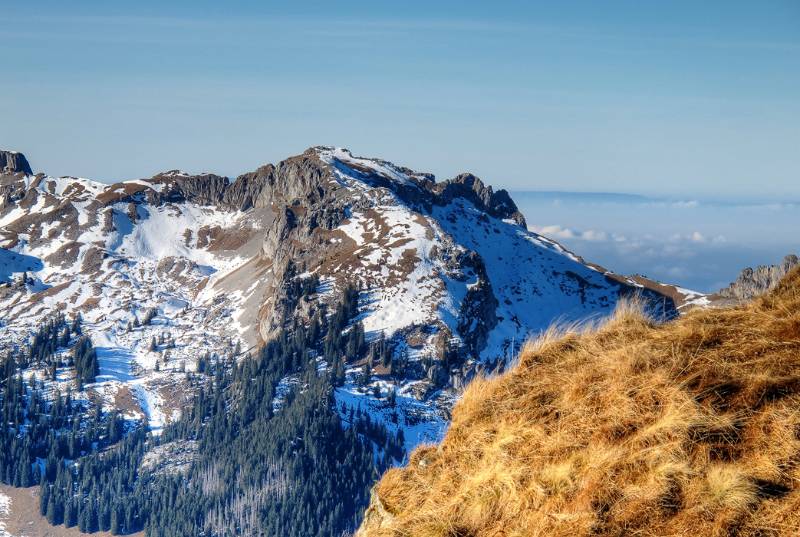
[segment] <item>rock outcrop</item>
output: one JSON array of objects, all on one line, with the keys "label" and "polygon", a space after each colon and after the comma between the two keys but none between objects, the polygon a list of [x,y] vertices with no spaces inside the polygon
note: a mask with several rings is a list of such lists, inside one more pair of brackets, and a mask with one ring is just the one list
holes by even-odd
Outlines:
[{"label": "rock outcrop", "polygon": [[33,172],[25,156],[21,153],[13,151],[0,150],[0,174],[12,174],[21,173],[27,175],[33,175]]},{"label": "rock outcrop", "polygon": [[335,186],[330,180],[330,173],[325,164],[320,161],[317,155],[309,150],[301,155],[284,160],[277,165],[267,164],[254,171],[243,174],[231,182],[230,178],[208,173],[198,174],[190,174],[176,170],[161,173],[143,181],[158,186],[158,190],[148,192],[148,201],[155,204],[189,202],[201,205],[217,206],[223,209],[245,211],[249,209],[271,207],[276,204],[288,205],[299,202],[312,205],[320,203]]},{"label": "rock outcrop", "polygon": [[475,272],[478,281],[468,289],[461,306],[458,319],[457,332],[461,337],[468,352],[473,355],[479,353],[486,345],[489,333],[495,328],[498,322],[496,313],[498,302],[495,296],[482,259],[476,252],[471,251],[462,255],[461,262],[462,266],[469,267]]},{"label": "rock outcrop", "polygon": [[781,263],[773,265],[761,265],[754,268],[749,267],[742,270],[737,279],[728,286],[717,293],[723,298],[739,300],[748,300],[772,290],[784,276],[800,263],[797,255],[792,254],[785,257]]},{"label": "rock outcrop", "polygon": [[177,170],[173,170],[155,176],[148,181],[153,184],[162,186],[161,190],[152,196],[152,202],[157,204],[164,203],[174,203],[189,202],[201,205],[217,205],[221,203],[224,195],[230,184],[229,178],[211,174],[188,175]]},{"label": "rock outcrop", "polygon": [[464,173],[434,186],[433,191],[438,194],[437,203],[444,205],[451,202],[454,198],[460,197],[466,199],[482,210],[495,217],[514,220],[522,227],[527,228],[524,218],[506,190],[502,189],[494,192],[491,186],[486,185],[477,177],[469,173]]}]

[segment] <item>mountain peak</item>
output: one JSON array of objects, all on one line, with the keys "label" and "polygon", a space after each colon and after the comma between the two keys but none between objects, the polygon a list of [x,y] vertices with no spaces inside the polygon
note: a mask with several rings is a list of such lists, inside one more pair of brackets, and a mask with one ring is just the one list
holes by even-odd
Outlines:
[{"label": "mountain peak", "polygon": [[[61,340],[48,322],[52,313],[79,320],[82,336],[96,346],[97,382],[76,386],[74,376],[62,374],[66,350],[59,351],[56,378],[48,377],[48,389],[79,389],[82,399],[120,411],[156,436],[176,422],[205,385],[218,387],[214,375],[232,379],[255,363],[275,364],[282,369],[263,369],[264,379],[253,383],[266,406],[245,404],[241,409],[272,408],[272,416],[295,401],[329,392],[336,405],[324,405],[352,427],[361,427],[351,408],[396,446],[388,449],[382,435],[371,437],[387,464],[420,443],[440,440],[457,394],[473,377],[500,370],[512,361],[525,337],[545,330],[555,318],[567,323],[607,315],[620,300],[640,289],[591,266],[556,243],[524,229],[511,198],[468,173],[443,181],[381,159],[360,158],[344,148],[315,148],[233,178],[169,170],[153,176],[108,185],[70,177],[5,175],[0,183],[0,277],[0,357],[27,345],[37,324]],[[665,318],[673,313],[672,300],[642,289],[643,297]],[[237,399],[218,407],[221,414],[238,405],[237,391],[221,388]],[[324,384],[304,388],[308,373]],[[154,448],[170,459],[169,443]]]},{"label": "mountain peak", "polygon": [[6,173],[10,174],[19,173],[23,173],[26,175],[33,175],[33,172],[25,156],[21,153],[15,151],[5,150],[0,150],[0,173]]},{"label": "mountain peak", "polygon": [[441,194],[447,202],[454,197],[464,197],[493,216],[513,220],[523,228],[527,228],[525,220],[518,208],[506,190],[502,189],[495,192],[491,186],[484,184],[480,178],[470,173],[463,173],[438,185]]},{"label": "mountain peak", "polygon": [[430,205],[440,205],[447,204],[457,198],[462,198],[472,203],[478,208],[497,218],[512,220],[526,229],[526,221],[506,190],[495,191],[476,176],[470,173],[461,173],[454,178],[436,183],[435,175],[425,172],[418,172],[382,159],[360,157],[354,156],[349,149],[324,146],[309,148],[306,153],[312,152],[342,174],[370,180],[380,186],[389,187],[402,197]]}]

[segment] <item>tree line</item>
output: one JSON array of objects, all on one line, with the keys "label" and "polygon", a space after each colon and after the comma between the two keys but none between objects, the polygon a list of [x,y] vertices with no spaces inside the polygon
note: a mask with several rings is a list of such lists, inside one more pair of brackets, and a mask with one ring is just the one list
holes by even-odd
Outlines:
[{"label": "tree line", "polygon": [[[62,342],[72,346],[60,367],[75,367],[79,390],[97,375],[97,358],[90,340],[81,334],[80,319],[69,323],[62,317],[40,326],[27,348],[11,353],[1,361],[0,408],[3,418],[0,436],[0,481],[16,486],[40,485],[40,511],[51,524],[74,526],[87,533],[101,530],[120,535],[142,530],[152,537],[203,535],[224,537],[236,535],[337,536],[356,528],[368,502],[369,490],[384,469],[404,456],[402,433],[394,435],[359,409],[351,412],[349,423],[343,423],[335,408],[334,390],[345,363],[377,351],[364,342],[363,326],[353,320],[357,312],[358,290],[349,286],[330,312],[323,305],[308,324],[293,319],[273,341],[229,367],[217,367],[208,356],[201,358],[203,365],[193,377],[198,387],[191,406],[158,437],[151,436],[143,422],[126,422],[115,412],[103,412],[101,407],[69,393],[54,393],[44,380],[23,380],[22,370],[63,355]],[[198,446],[188,469],[182,472],[145,471],[142,464],[145,454],[157,446],[170,443]],[[277,383],[292,374],[301,380],[279,408],[274,405]],[[294,288],[299,298],[314,291],[317,285],[313,280]]]}]

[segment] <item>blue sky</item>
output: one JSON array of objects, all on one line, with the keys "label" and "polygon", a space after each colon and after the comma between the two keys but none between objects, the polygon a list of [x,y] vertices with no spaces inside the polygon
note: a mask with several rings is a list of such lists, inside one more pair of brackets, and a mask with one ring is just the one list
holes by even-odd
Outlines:
[{"label": "blue sky", "polygon": [[518,190],[614,191],[683,196],[800,198],[800,3],[794,2],[301,2],[170,2],[167,8],[160,2],[0,2],[4,19],[0,29],[3,81],[0,85],[0,146],[25,151],[36,170],[108,180],[148,176],[170,167],[235,175],[318,144],[344,145],[359,154],[382,157],[447,178],[468,169],[496,185]]}]

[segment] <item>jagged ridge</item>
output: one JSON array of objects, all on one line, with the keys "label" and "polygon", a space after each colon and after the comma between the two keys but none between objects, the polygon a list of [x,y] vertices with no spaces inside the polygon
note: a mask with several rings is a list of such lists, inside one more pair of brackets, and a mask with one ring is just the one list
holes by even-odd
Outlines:
[{"label": "jagged ridge", "polygon": [[792,254],[784,257],[781,263],[774,265],[761,265],[754,268],[748,267],[742,270],[737,279],[728,286],[717,293],[722,297],[739,300],[749,300],[774,288],[784,276],[800,263],[800,259],[796,255]]}]

